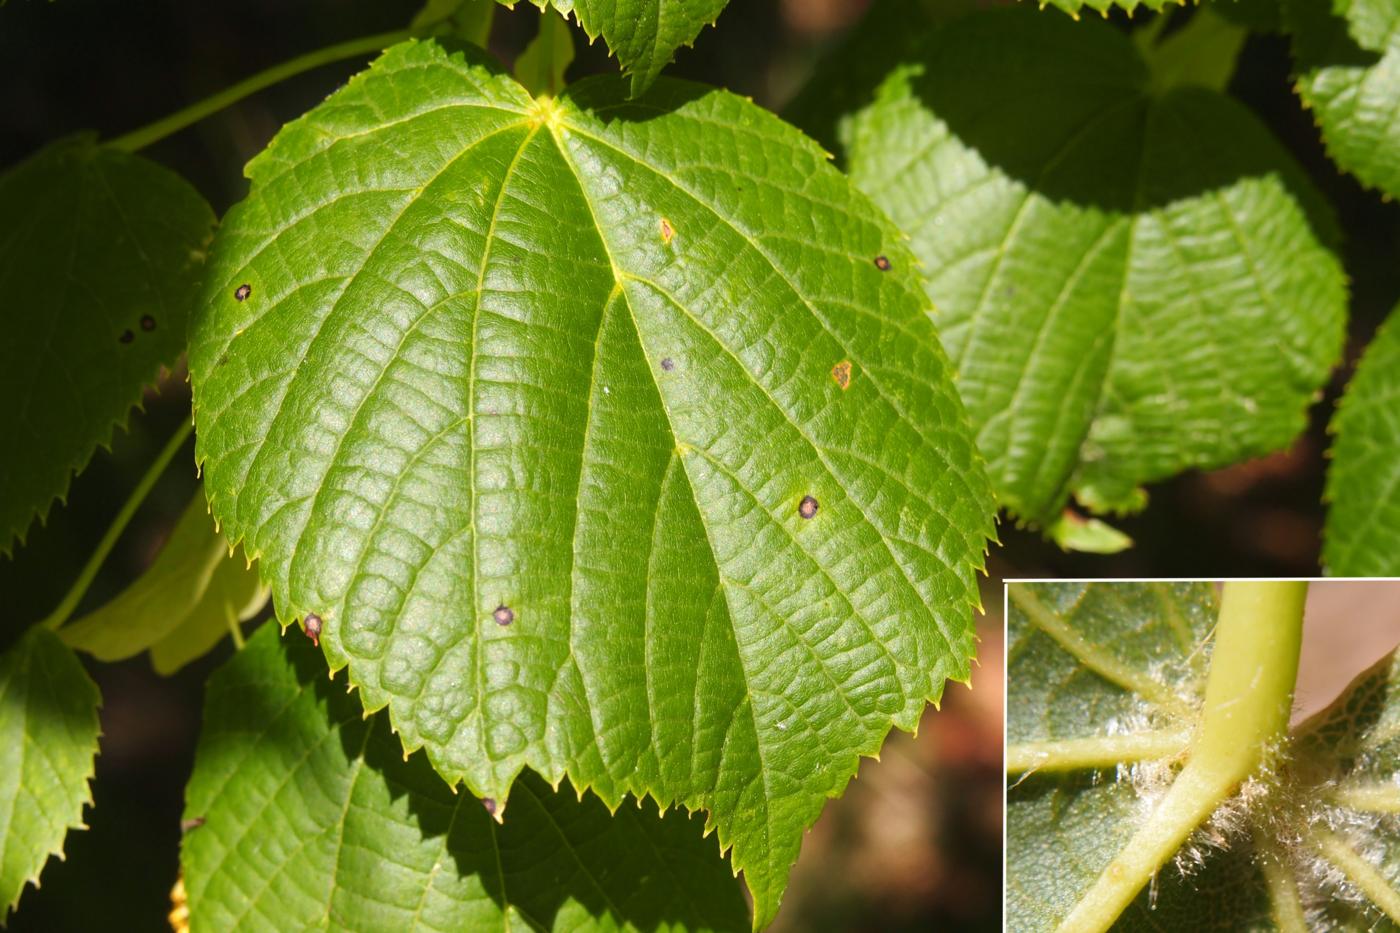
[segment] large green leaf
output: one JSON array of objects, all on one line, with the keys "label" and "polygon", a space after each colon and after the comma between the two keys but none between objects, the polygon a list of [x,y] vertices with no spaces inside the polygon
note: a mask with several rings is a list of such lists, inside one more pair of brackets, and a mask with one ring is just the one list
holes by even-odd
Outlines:
[{"label": "large green leaf", "polygon": [[150,649],[162,673],[168,673],[212,648],[239,621],[250,617],[266,603],[267,593],[241,553],[232,552],[226,539],[216,530],[202,489],[196,493],[150,567],[110,602],[59,630],[65,643],[105,661],[121,660]]},{"label": "large green leaf", "polygon": [[1390,195],[1400,194],[1400,111],[1395,104],[1400,95],[1400,3],[1395,0],[1285,0],[1284,21],[1291,34],[1298,77],[1297,90],[1318,123],[1327,152],[1340,167]]},{"label": "large green leaf", "polygon": [[99,737],[99,692],[71,650],[49,631],[35,627],[0,657],[0,923],[17,903],[25,884],[37,881],[48,856],[60,853],[69,828],[83,828],[83,806],[91,802],[89,787]]},{"label": "large green leaf", "polygon": [[1052,523],[1071,493],[1093,510],[1126,510],[1142,505],[1140,485],[1189,469],[1222,465],[1286,446],[1305,425],[1305,411],[1341,350],[1346,298],[1341,268],[1318,232],[1331,233],[1322,203],[1285,151],[1244,107],[1217,92],[1190,86],[1156,88],[1132,43],[1108,25],[1043,15],[1025,8],[986,11],[940,27],[902,61],[888,61],[889,75],[870,103],[840,125],[850,176],[910,235],[936,309],[935,318],[1003,503],[1024,520]]},{"label": "large green leaf", "polygon": [[23,539],[32,519],[46,515],[52,501],[65,495],[72,474],[82,469],[100,444],[104,445],[163,365],[171,366],[185,347],[187,321],[197,294],[197,277],[214,220],[210,207],[177,175],[140,157],[96,145],[89,137],[55,143],[0,177],[0,287],[6,338],[0,342],[0,436],[11,453],[0,460],[0,554]]},{"label": "large green leaf", "polygon": [[[601,35],[612,55],[617,57],[624,73],[630,75],[632,94],[639,94],[648,89],[681,46],[689,46],[706,24],[711,26],[730,0],[530,0],[542,10],[551,7],[566,16],[573,14],[591,42]],[[498,0],[508,6],[514,6],[515,0]]]},{"label": "large green leaf", "polygon": [[703,838],[701,822],[674,812],[661,818],[651,805],[621,808],[614,816],[596,798],[555,791],[533,774],[522,777],[501,826],[494,822],[480,799],[451,791],[419,754],[405,760],[383,714],[365,721],[359,702],[326,678],[324,660],[299,633],[286,645],[269,622],[210,680],[200,743],[187,793],[187,826],[181,859],[194,929],[261,930],[352,929],[358,931],[464,930],[743,930],[747,925],[747,906],[714,841]]},{"label": "large green leaf", "polygon": [[[1007,914],[1009,930],[1054,930],[1153,811],[1181,769],[1200,710],[1216,601],[1211,584],[1051,583],[1012,585],[1008,619],[1008,859]],[[1396,727],[1400,720],[1400,664],[1388,657],[1323,714],[1297,729],[1293,740],[1206,818],[1115,926],[1116,930],[1379,930],[1400,899],[1400,838]]]},{"label": "large green leaf", "polygon": [[993,505],[902,238],[807,139],[749,102],[719,91],[667,81],[633,104],[617,79],[592,79],[539,102],[481,60],[422,41],[398,46],[338,94],[287,129],[248,168],[253,190],[223,223],[190,355],[200,450],[215,516],[260,562],[283,620],[318,615],[332,667],[347,665],[368,710],[386,706],[407,748],[424,747],[440,773],[502,803],[522,767],[593,790],[611,805],[629,793],[706,811],[755,894],[759,921],[770,918],[804,830],[893,725],[911,729],[948,678],[967,679],[974,640],[970,616]]},{"label": "large green leaf", "polygon": [[1323,563],[1329,573],[1345,576],[1400,576],[1400,313],[1396,313],[1378,330],[1349,384],[1330,428],[1335,436],[1325,495],[1330,504],[1324,537]]}]

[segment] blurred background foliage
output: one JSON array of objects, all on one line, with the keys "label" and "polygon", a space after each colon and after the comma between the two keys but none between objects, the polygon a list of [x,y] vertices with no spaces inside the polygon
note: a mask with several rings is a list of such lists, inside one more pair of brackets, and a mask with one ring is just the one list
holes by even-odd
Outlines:
[{"label": "blurred background foliage", "polygon": [[[1138,546],[1114,557],[1066,554],[1034,535],[1004,524],[991,558],[974,689],[950,684],[941,712],[930,709],[917,736],[892,735],[880,762],[866,761],[846,796],[831,805],[806,841],[776,928],[784,930],[1000,929],[1002,655],[1001,576],[1132,576],[1309,575],[1317,569],[1327,419],[1356,357],[1400,292],[1400,207],[1368,193],[1326,161],[1311,120],[1291,91],[1289,49],[1281,36],[1255,35],[1248,40],[1229,91],[1254,109],[1293,152],[1333,204],[1345,234],[1344,259],[1352,287],[1352,320],[1346,361],[1315,408],[1310,429],[1288,452],[1211,473],[1190,473],[1152,489],[1148,510],[1119,524]],[[9,0],[0,11],[0,166],[11,167],[48,141],[89,128],[107,138],[131,130],[296,54],[347,39],[405,26],[417,9],[415,0],[208,3]],[[89,665],[104,694],[103,737],[89,831],[69,835],[67,861],[48,866],[41,891],[27,891],[10,930],[112,929],[161,929],[177,867],[182,788],[191,766],[205,676],[233,650],[228,644],[170,680],[155,676],[145,655],[117,665]],[[184,372],[171,374],[72,487],[69,497],[12,559],[0,558],[0,650],[58,601],[122,500],[189,408]],[[779,112],[865,11],[870,0],[736,0],[668,73],[727,87]],[[247,190],[241,167],[281,126],[322,100],[363,64],[345,61],[278,85],[150,148],[146,154],[186,175],[221,213]],[[83,608],[106,601],[149,563],[198,483],[187,453],[167,472],[94,585]],[[497,15],[491,50],[509,63],[534,33],[539,15],[527,3]],[[602,43],[580,44],[570,77],[614,69]]]}]

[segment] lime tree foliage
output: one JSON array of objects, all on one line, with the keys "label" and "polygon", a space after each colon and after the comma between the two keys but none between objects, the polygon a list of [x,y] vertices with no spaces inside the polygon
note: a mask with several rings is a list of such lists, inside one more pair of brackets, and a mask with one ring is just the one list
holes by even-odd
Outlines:
[{"label": "lime tree foliage", "polygon": [[[1210,584],[1013,584],[1009,601],[1007,885],[1007,918],[1012,931],[1054,930],[1070,916],[1081,916],[1097,881],[1172,791],[1189,798],[1191,789],[1172,788],[1190,764],[1213,658],[1216,595]],[[1400,922],[1400,838],[1396,736],[1400,718],[1400,664],[1392,655],[1363,675],[1329,708],[1296,727],[1224,800],[1204,806],[1179,848],[1117,920],[1114,930],[1375,930]]]},{"label": "lime tree foliage", "polygon": [[352,929],[360,931],[562,929],[742,931],[748,929],[748,910],[712,838],[703,838],[701,819],[674,812],[661,816],[651,804],[625,806],[613,814],[597,798],[551,787],[535,775],[517,781],[508,818],[498,825],[491,815],[499,805],[451,790],[420,753],[405,759],[383,713],[365,719],[361,703],[325,675],[325,663],[311,643],[268,622],[250,639],[245,649],[209,681],[201,739],[187,792],[183,865],[189,910],[206,928],[243,930]]},{"label": "lime tree foliage", "polygon": [[407,749],[423,747],[439,773],[507,811],[512,783],[523,767],[619,804],[625,793],[703,810],[754,894],[759,921],[770,919],[803,832],[894,725],[910,729],[947,679],[967,680],[973,645],[971,614],[992,501],[901,235],[798,133],[740,97],[667,79],[633,102],[619,79],[593,78],[537,99],[481,56],[422,40],[395,47],[342,91],[282,132],[248,168],[253,190],[223,219],[189,353],[201,460],[215,517],[259,562],[283,619],[315,617],[331,669],[345,667],[367,710],[384,708]]},{"label": "lime tree foliage", "polygon": [[[1141,28],[1049,10],[883,0],[782,119],[739,96],[658,73],[720,13],[724,0],[541,0],[541,32],[507,72],[483,50],[499,6],[490,0],[432,0],[404,31],[317,49],[111,143],[80,136],[53,144],[0,177],[0,282],[8,326],[0,366],[12,402],[0,417],[14,452],[0,462],[0,551],[14,547],[166,368],[188,361],[202,488],[145,571],[105,606],[82,600],[95,571],[185,435],[172,438],[56,611],[0,653],[0,719],[12,736],[0,893],[8,907],[81,818],[96,740],[97,695],[81,666],[144,655],[170,673],[228,640],[241,650],[213,682],[189,804],[183,886],[194,926],[717,929],[772,920],[804,832],[893,728],[911,729],[948,682],[970,680],[977,581],[998,506],[1074,547],[1108,549],[1126,542],[1105,525],[1062,517],[1070,500],[1100,514],[1141,508],[1146,483],[1286,447],[1339,354],[1346,299],[1328,207],[1255,117],[1225,91],[1247,29],[1285,29],[1316,10],[1237,3],[1185,13],[1181,29],[1137,3]],[[249,192],[220,220],[178,175],[132,152],[275,80],[355,55],[373,62],[271,141],[247,166]],[[1383,337],[1338,415],[1328,567],[1386,553],[1396,498]],[[1394,157],[1380,113],[1339,108],[1338,67],[1382,80],[1384,49],[1359,4],[1325,13],[1363,52],[1315,54],[1296,37],[1300,76],[1341,166],[1344,135],[1361,132],[1366,166]],[[622,72],[569,82],[576,25],[605,42]],[[265,627],[244,649],[241,629],[269,597],[290,643]],[[1189,721],[1190,695],[1172,685],[1173,712]]]},{"label": "lime tree foliage", "polygon": [[[810,121],[838,147],[850,175],[909,235],[935,309],[934,317],[1004,506],[1027,523],[1051,527],[1071,496],[1096,513],[1134,510],[1146,502],[1140,486],[1192,467],[1215,467],[1284,447],[1303,429],[1306,411],[1340,353],[1346,295],[1340,266],[1327,244],[1336,237],[1326,208],[1289,155],[1250,112],[1215,86],[1230,71],[1203,50],[1229,47],[1230,26],[1198,31],[1200,47],[1169,40],[1146,50],[1103,22],[1082,23],[1016,7],[975,14],[929,30],[867,79],[870,88],[836,124],[827,113]],[[893,33],[903,22],[890,16],[868,28]]]},{"label": "lime tree foliage", "polygon": [[6,309],[7,336],[0,343],[0,388],[9,402],[0,408],[0,430],[9,451],[0,461],[0,555],[9,553],[35,519],[46,515],[53,501],[65,497],[70,479],[125,420],[161,367],[173,365],[185,347],[187,322],[196,298],[199,271],[214,223],[213,213],[201,196],[182,178],[147,159],[99,145],[90,135],[57,142],[0,176],[0,298]]}]

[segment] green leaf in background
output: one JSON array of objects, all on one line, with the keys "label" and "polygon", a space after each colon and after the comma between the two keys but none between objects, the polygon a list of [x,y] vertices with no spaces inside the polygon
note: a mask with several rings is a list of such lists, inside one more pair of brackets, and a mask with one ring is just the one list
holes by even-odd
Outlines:
[{"label": "green leaf in background", "polygon": [[222,224],[191,354],[199,449],[216,518],[260,563],[282,620],[318,615],[331,666],[346,666],[368,710],[386,706],[407,749],[423,748],[442,775],[502,804],[522,767],[593,790],[611,806],[630,794],[704,810],[755,895],[759,923],[772,917],[803,832],[893,726],[910,729],[947,679],[968,679],[977,572],[992,525],[992,500],[903,239],[806,138],[745,100],[695,85],[662,81],[648,98],[629,104],[619,79],[588,79],[540,102],[480,59],[420,41],[399,46],[306,117],[288,126],[248,168],[252,192]]},{"label": "green leaf in background", "polygon": [[1324,244],[1333,231],[1323,203],[1283,148],[1245,107],[1218,92],[1188,85],[1151,93],[1152,76],[1129,40],[1103,22],[1074,22],[1020,7],[974,14],[930,32],[922,48],[892,69],[871,103],[841,125],[850,177],[912,237],[939,329],[1004,505],[1020,518],[1044,526],[1054,522],[1071,494],[1092,511],[1129,511],[1146,501],[1139,486],[1188,469],[1220,466],[1284,447],[1304,428],[1307,410],[1340,352],[1347,299],[1340,264]]},{"label": "green leaf in background", "polygon": [[416,34],[444,35],[464,40],[483,48],[487,47],[497,5],[495,0],[428,0],[411,21],[411,27]]},{"label": "green leaf in background", "polygon": [[1400,193],[1400,113],[1395,104],[1400,95],[1400,4],[1393,0],[1286,0],[1283,7],[1285,23],[1291,36],[1298,79],[1296,87],[1305,106],[1313,113],[1329,156],[1342,169],[1392,197]]},{"label": "green leaf in background", "polygon": [[573,36],[569,24],[563,16],[546,10],[542,13],[539,32],[517,59],[514,66],[514,77],[529,93],[537,95],[557,95],[564,86],[564,73],[574,58]]},{"label": "green leaf in background", "polygon": [[[1211,584],[1053,583],[1011,585],[1008,619],[1008,929],[1045,932],[1057,928],[1160,802],[1179,773],[1201,706],[1217,601]],[[1395,746],[1400,714],[1399,667],[1390,657],[1323,713],[1296,728],[1292,742],[1209,815],[1118,921],[1115,930],[1373,930],[1400,916],[1400,787]]]},{"label": "green leaf in background", "polygon": [[0,460],[0,554],[22,541],[30,524],[66,493],[71,476],[85,466],[98,446],[106,443],[162,367],[173,365],[185,346],[187,321],[197,294],[197,280],[214,221],[212,211],[199,194],[179,176],[143,158],[97,145],[89,136],[57,142],[0,176],[0,287],[6,338],[0,342],[0,390],[7,402],[0,410],[0,435],[11,453]]},{"label": "green leaf in background", "polygon": [[149,649],[158,672],[170,673],[209,650],[243,619],[251,618],[266,602],[268,594],[240,551],[231,554],[227,540],[215,529],[202,489],[198,491],[149,568],[112,601],[60,629],[59,634],[68,645],[104,661],[122,660]]},{"label": "green leaf in background", "polygon": [[270,622],[209,682],[203,726],[187,796],[186,819],[199,824],[183,840],[182,863],[193,929],[257,930],[350,929],[361,931],[462,930],[743,930],[749,921],[741,890],[700,821],[675,812],[659,817],[653,805],[623,806],[614,816],[594,797],[554,791],[535,775],[522,775],[501,825],[494,821],[480,799],[452,791],[419,754],[406,760],[382,713],[365,721],[360,702],[325,677],[325,663],[309,642],[296,632],[286,644]]},{"label": "green leaf in background", "polygon": [[1325,499],[1329,502],[1324,538],[1322,561],[1328,573],[1343,576],[1400,576],[1400,313],[1393,313],[1373,338],[1346,389],[1330,428],[1336,438],[1331,449]]},{"label": "green leaf in background", "polygon": [[0,923],[17,904],[25,884],[36,883],[49,855],[61,854],[68,829],[83,828],[82,812],[91,801],[89,788],[99,736],[99,692],[75,656],[52,632],[34,627],[0,657]]},{"label": "green leaf in background", "polygon": [[[543,11],[551,7],[564,16],[573,15],[591,42],[601,35],[611,54],[617,57],[625,75],[630,75],[631,92],[634,96],[645,92],[681,46],[690,46],[705,25],[712,25],[730,0],[530,0]],[[498,0],[508,6],[514,6],[515,0]]]}]

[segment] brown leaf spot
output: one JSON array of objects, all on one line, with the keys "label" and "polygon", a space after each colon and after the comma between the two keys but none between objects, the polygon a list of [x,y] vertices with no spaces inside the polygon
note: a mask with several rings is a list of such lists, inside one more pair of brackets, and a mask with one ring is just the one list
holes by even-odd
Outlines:
[{"label": "brown leaf spot", "polygon": [[245,283],[237,287],[234,293],[234,296],[237,301],[242,302],[246,300],[251,294],[252,289],[250,284]]},{"label": "brown leaf spot", "polygon": [[504,627],[512,624],[515,618],[515,614],[511,608],[502,604],[497,607],[493,613],[493,618],[497,624]]},{"label": "brown leaf spot", "polygon": [[660,220],[660,231],[663,244],[669,245],[675,235],[675,231],[668,219],[663,216]]},{"label": "brown leaf spot", "polygon": [[675,364],[671,358],[668,357],[661,360],[661,368],[665,371],[669,372],[674,370]]},{"label": "brown leaf spot", "polygon": [[140,326],[143,331],[150,332],[156,328],[156,320],[149,314],[143,316],[140,320]]},{"label": "brown leaf spot", "polygon": [[831,377],[839,387],[843,391],[849,388],[852,374],[852,363],[848,360],[844,360],[834,365],[831,371]]},{"label": "brown leaf spot", "polygon": [[206,821],[204,817],[194,817],[181,820],[180,826],[182,834],[186,833],[203,825]]},{"label": "brown leaf spot", "polygon": [[879,255],[875,257],[874,262],[875,266],[881,271],[889,271],[892,267],[890,260],[885,255]]},{"label": "brown leaf spot", "polygon": [[817,499],[810,495],[806,495],[799,504],[798,513],[804,519],[811,519],[816,515],[820,507]]},{"label": "brown leaf spot", "polygon": [[319,647],[319,638],[322,632],[322,621],[318,614],[310,613],[304,617],[305,634],[313,641],[313,644]]}]

